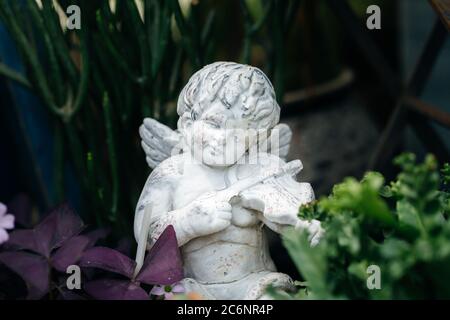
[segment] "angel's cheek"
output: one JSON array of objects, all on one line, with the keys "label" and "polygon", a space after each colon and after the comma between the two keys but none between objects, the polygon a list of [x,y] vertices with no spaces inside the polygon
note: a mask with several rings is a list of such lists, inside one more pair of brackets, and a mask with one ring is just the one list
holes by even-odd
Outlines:
[{"label": "angel's cheek", "polygon": [[199,149],[203,147],[205,140],[205,135],[203,130],[201,127],[196,130],[194,130],[193,135],[193,143],[195,147]]},{"label": "angel's cheek", "polygon": [[245,145],[237,136],[233,135],[232,135],[228,137],[227,138],[226,145],[224,150],[226,155],[227,161],[230,162],[235,162],[244,154],[246,150]]},{"label": "angel's cheek", "polygon": [[202,127],[195,123],[185,132],[185,137],[186,143],[190,149],[193,154],[194,158],[199,159],[201,158],[202,151],[204,143],[204,135]]}]

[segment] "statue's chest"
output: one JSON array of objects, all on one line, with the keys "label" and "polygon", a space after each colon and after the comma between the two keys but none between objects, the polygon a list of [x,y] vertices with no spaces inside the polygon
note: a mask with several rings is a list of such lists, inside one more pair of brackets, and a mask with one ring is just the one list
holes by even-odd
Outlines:
[{"label": "statue's chest", "polygon": [[202,195],[207,193],[221,190],[227,187],[223,174],[212,172],[205,172],[201,170],[196,170],[192,169],[187,172],[185,172],[178,182],[177,186],[174,191],[173,199],[174,199],[173,203],[174,209],[178,209],[187,205]]},{"label": "statue's chest", "polygon": [[[205,172],[201,170],[190,170],[188,173],[183,175],[174,191],[173,200],[173,209],[178,209],[187,205],[202,195],[211,192],[219,191],[229,187],[230,183],[234,183],[234,179],[230,182],[230,176],[229,172]],[[233,213],[232,224],[241,227],[247,227],[255,225],[258,221],[256,212],[243,208],[242,207],[239,202],[232,203]]]}]

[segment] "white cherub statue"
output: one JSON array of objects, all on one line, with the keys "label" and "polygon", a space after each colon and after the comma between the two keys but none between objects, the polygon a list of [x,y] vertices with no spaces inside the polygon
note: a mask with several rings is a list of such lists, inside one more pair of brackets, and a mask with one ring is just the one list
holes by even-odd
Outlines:
[{"label": "white cherub statue", "polygon": [[292,134],[288,126],[278,123],[280,111],[272,85],[262,71],[254,67],[230,62],[217,62],[204,67],[193,75],[179,96],[177,110],[179,117],[178,130],[174,131],[152,119],[146,118],[140,129],[143,147],[149,166],[154,169],[147,181],[140,197],[135,214],[134,230],[138,245],[138,267],[147,243],[150,247],[168,225],[174,227],[183,258],[185,277],[183,283],[187,292],[193,291],[208,299],[266,299],[265,290],[268,285],[284,290],[292,290],[293,282],[289,276],[277,272],[268,250],[265,226],[279,233],[286,225],[305,229],[309,232],[311,244],[316,244],[323,233],[319,221],[303,221],[297,217],[299,206],[314,200],[314,194],[310,184],[296,182],[295,176],[301,169],[301,162],[297,160],[286,164],[282,159],[287,155]]}]

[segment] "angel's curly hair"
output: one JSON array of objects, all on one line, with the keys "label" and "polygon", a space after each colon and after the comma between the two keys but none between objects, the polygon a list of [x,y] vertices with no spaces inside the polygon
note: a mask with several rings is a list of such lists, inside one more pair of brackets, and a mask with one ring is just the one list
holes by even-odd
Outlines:
[{"label": "angel's curly hair", "polygon": [[259,68],[232,62],[215,62],[204,67],[195,73],[180,93],[177,106],[177,112],[180,118],[189,118],[195,121],[207,107],[214,101],[218,99],[229,109],[239,106],[242,118],[249,120],[249,126],[253,127],[257,124],[258,129],[269,129],[273,127],[278,123],[280,114],[280,108],[276,100],[274,89],[270,81],[264,73]]}]

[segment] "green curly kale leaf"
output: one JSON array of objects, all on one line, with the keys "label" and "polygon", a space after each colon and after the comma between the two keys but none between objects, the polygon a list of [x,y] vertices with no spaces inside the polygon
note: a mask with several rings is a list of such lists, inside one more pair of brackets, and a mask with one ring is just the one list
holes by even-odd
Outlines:
[{"label": "green curly kale leaf", "polygon": [[[422,163],[417,163],[414,154],[403,154],[394,160],[401,170],[395,181],[385,186],[383,175],[373,172],[367,173],[361,181],[349,177],[334,187],[332,194],[300,208],[299,217],[303,219],[320,219],[326,231],[324,239],[315,247],[310,247],[305,231],[289,230],[284,234],[283,241],[297,267],[307,284],[307,298],[368,299],[406,299],[429,298],[450,298],[450,224],[449,220],[450,194],[444,189],[450,182],[450,168],[447,163],[443,168],[440,176],[437,162],[433,156],[427,156]],[[370,284],[372,271],[379,270],[380,280],[375,289]],[[305,290],[300,290],[294,298],[305,298]]]}]

